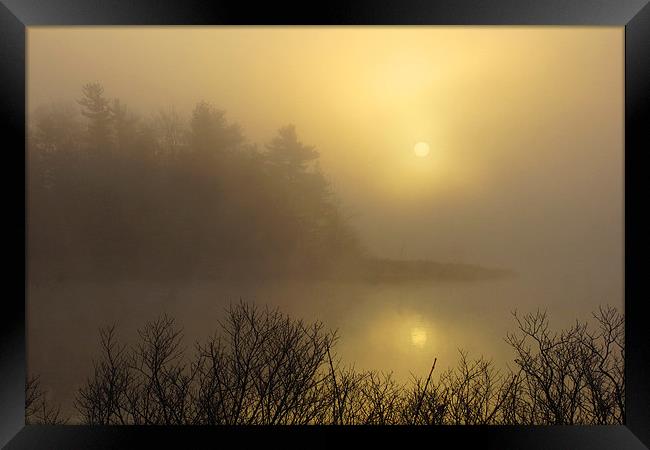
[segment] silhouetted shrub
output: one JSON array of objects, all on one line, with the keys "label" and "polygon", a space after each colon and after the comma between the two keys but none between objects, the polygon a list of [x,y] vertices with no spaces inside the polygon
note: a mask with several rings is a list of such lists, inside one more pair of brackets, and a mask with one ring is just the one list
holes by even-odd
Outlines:
[{"label": "silhouetted shrub", "polygon": [[[419,425],[548,424],[619,424],[624,422],[624,374],[623,317],[612,307],[602,307],[594,316],[598,325],[594,331],[583,322],[556,333],[549,330],[546,312],[515,316],[518,329],[506,337],[515,352],[514,366],[504,372],[482,357],[472,360],[461,350],[458,365],[434,376],[435,360],[427,379],[417,378],[406,384],[396,382],[390,374],[358,371],[342,365],[333,352],[337,337],[320,323],[308,324],[267,308],[260,308],[241,302],[228,308],[226,317],[213,337],[195,346],[191,355],[182,345],[183,336],[171,317],[163,316],[139,329],[139,341],[130,347],[119,343],[113,326],[100,331],[101,356],[94,364],[94,371],[79,391],[75,404],[82,422],[88,424],[266,424],[415,424]],[[29,422],[60,423],[59,410],[45,405],[36,379],[30,379],[27,385],[26,414]]]},{"label": "silhouetted shrub", "polygon": [[25,385],[25,420],[26,424],[32,424],[36,423],[54,425],[67,423],[68,419],[62,416],[60,406],[52,406],[46,398],[46,393],[40,388],[40,381],[38,377],[27,377]]}]

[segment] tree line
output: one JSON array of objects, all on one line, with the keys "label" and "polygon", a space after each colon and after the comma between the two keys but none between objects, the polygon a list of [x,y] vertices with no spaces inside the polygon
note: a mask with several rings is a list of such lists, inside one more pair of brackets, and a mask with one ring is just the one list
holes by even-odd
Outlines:
[{"label": "tree line", "polygon": [[[625,422],[624,335],[624,318],[614,307],[601,307],[593,315],[594,323],[580,322],[558,332],[549,329],[547,313],[540,311],[523,315],[515,313],[516,331],[507,335],[506,340],[514,352],[513,364],[502,370],[483,357],[473,359],[461,350],[457,366],[438,373],[435,359],[427,378],[415,376],[408,383],[398,383],[389,372],[359,371],[344,365],[334,352],[338,334],[326,329],[322,323],[306,323],[283,314],[276,309],[262,308],[242,302],[229,306],[225,321],[219,323],[214,336],[189,351],[184,347],[182,331],[169,316],[162,316],[140,328],[138,342],[133,345],[121,344],[114,326],[100,330],[101,352],[87,381],[79,390],[75,402],[78,419],[83,424],[151,425],[155,424],[220,425],[328,424],[333,425],[385,424],[456,425],[621,424]],[[65,423],[58,409],[48,404],[33,379],[27,383],[27,422]]]},{"label": "tree line", "polygon": [[150,278],[300,276],[324,276],[364,253],[356,234],[347,221],[328,180],[319,167],[319,151],[300,141],[294,125],[283,126],[263,148],[247,140],[240,126],[227,120],[224,112],[205,102],[199,102],[187,119],[171,109],[142,118],[133,113],[123,101],[106,97],[100,83],[85,84],[76,104],[53,104],[37,108],[29,117],[27,159],[28,247],[31,278],[110,278],[129,277]]}]

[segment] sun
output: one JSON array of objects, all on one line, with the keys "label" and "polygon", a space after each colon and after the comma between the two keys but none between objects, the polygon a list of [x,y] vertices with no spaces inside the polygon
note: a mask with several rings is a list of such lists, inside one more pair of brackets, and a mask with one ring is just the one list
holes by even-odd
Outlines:
[{"label": "sun", "polygon": [[421,327],[414,327],[411,331],[411,343],[415,346],[420,348],[424,346],[427,340],[427,334],[425,329]]},{"label": "sun", "polygon": [[415,144],[414,148],[414,152],[416,156],[421,157],[426,157],[430,152],[430,147],[428,143],[424,142],[419,142]]}]

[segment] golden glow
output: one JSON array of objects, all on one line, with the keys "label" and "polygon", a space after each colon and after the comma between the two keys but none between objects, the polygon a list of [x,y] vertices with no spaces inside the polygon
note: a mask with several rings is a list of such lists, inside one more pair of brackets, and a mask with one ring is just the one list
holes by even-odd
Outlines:
[{"label": "golden glow", "polygon": [[422,348],[426,344],[427,340],[427,333],[425,329],[421,327],[416,327],[411,330],[411,342],[414,346]]},{"label": "golden glow", "polygon": [[419,354],[422,349],[437,350],[433,344],[437,341],[434,324],[430,319],[425,317],[419,311],[408,309],[397,308],[381,311],[369,319],[373,325],[369,329],[369,334],[359,341],[361,345],[365,345],[369,348],[376,348],[379,353],[389,352],[395,358],[402,356]]},{"label": "golden glow", "polygon": [[[30,107],[48,100],[78,98],[82,83],[101,80],[108,96],[119,96],[138,111],[154,111],[174,105],[179,112],[188,113],[197,101],[204,99],[225,110],[229,119],[240,122],[252,142],[265,143],[281,125],[294,122],[303,141],[316,146],[321,153],[321,166],[341,192],[353,192],[347,199],[366,205],[373,199],[381,199],[382,208],[485,192],[501,179],[500,168],[527,167],[558,145],[539,141],[550,130],[558,131],[565,122],[574,134],[582,124],[611,123],[613,119],[596,117],[602,103],[620,105],[621,70],[608,70],[623,50],[623,27],[139,27],[28,27],[28,74]],[[405,144],[425,137],[436,144],[425,164],[405,149]],[[568,120],[578,109],[581,122]]]},{"label": "golden glow", "polygon": [[[282,125],[294,123],[302,141],[320,151],[320,164],[357,228],[363,231],[363,243],[377,253],[414,258],[415,254],[442,260],[461,258],[493,265],[511,240],[498,245],[493,236],[506,236],[509,228],[523,236],[531,230],[530,242],[538,242],[538,230],[547,230],[552,241],[579,221],[564,220],[607,193],[615,210],[602,210],[607,218],[620,218],[622,187],[624,27],[382,27],[27,27],[28,107],[59,100],[75,102],[83,82],[102,81],[107,97],[119,97],[146,120],[149,113],[172,107],[187,118],[197,101],[205,100],[226,111],[227,119],[240,124],[249,140],[261,149]],[[427,157],[419,157],[414,145],[420,140],[431,145]],[[532,199],[553,199],[542,207],[528,208]],[[599,207],[588,205],[590,213],[579,215],[592,222]],[[395,238],[398,229],[399,240],[408,240],[404,256]],[[558,214],[557,198],[565,199],[564,214]]]},{"label": "golden glow", "polygon": [[424,157],[428,156],[430,151],[430,147],[428,143],[424,142],[419,142],[415,145],[414,149],[414,153],[419,157]]}]

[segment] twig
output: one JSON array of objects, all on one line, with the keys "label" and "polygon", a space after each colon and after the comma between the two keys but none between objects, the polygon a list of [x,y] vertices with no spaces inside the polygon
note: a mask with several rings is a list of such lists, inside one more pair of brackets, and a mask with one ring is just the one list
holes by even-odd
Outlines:
[{"label": "twig", "polygon": [[434,358],[434,361],[429,373],[428,377],[418,403],[415,414],[414,418],[414,422],[417,422],[419,415],[421,407],[426,391],[436,364],[437,358]]}]

